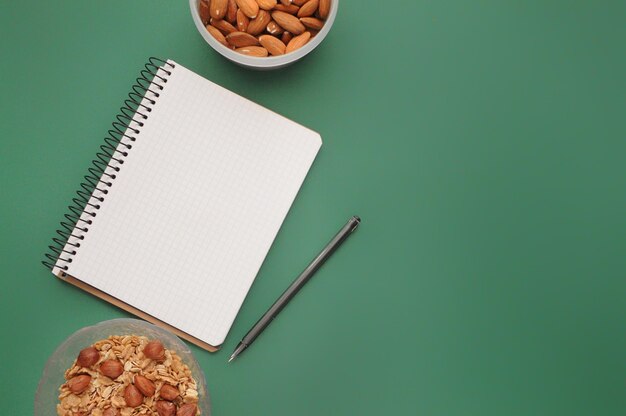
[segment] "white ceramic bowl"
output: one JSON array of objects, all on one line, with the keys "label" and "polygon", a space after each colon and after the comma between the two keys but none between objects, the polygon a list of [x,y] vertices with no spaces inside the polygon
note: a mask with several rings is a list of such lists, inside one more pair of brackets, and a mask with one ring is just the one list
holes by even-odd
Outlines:
[{"label": "white ceramic bowl", "polygon": [[339,0],[332,0],[329,15],[323,27],[315,37],[302,47],[290,53],[281,56],[255,57],[241,54],[230,49],[220,43],[207,31],[200,18],[198,8],[199,0],[189,0],[192,17],[197,29],[206,42],[216,51],[228,59],[242,66],[255,69],[264,70],[275,69],[284,67],[302,58],[313,50],[322,42],[329,32],[334,22],[337,13]]},{"label": "white ceramic bowl", "polygon": [[210,416],[210,402],[205,377],[198,363],[185,343],[168,331],[144,321],[135,319],[114,319],[83,328],[74,333],[63,342],[54,352],[47,361],[35,395],[34,416],[55,416],[58,399],[58,389],[65,382],[64,375],[65,370],[71,366],[81,350],[99,340],[107,338],[112,335],[128,335],[132,334],[160,340],[166,348],[175,350],[184,363],[188,365],[198,386],[199,407],[203,416]]}]

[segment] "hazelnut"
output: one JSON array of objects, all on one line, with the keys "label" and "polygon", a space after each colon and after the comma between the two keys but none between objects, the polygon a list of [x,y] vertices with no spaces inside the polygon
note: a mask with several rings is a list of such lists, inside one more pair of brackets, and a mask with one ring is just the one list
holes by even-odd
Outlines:
[{"label": "hazelnut", "polygon": [[145,345],[143,352],[146,357],[154,360],[161,361],[165,359],[165,350],[163,344],[159,341],[155,340],[150,342]]},{"label": "hazelnut", "polygon": [[76,394],[80,394],[88,388],[91,381],[91,376],[83,374],[84,375],[79,375],[72,378],[67,382],[68,387],[72,393]]},{"label": "hazelnut", "polygon": [[160,393],[160,397],[166,400],[172,401],[178,397],[179,393],[178,389],[177,388],[173,386],[168,384],[164,384],[161,388]]},{"label": "hazelnut", "polygon": [[95,347],[91,346],[80,351],[80,352],[77,358],[77,363],[79,366],[87,368],[92,366],[97,363],[100,357],[99,351]]},{"label": "hazelnut", "polygon": [[133,408],[138,406],[143,403],[143,396],[141,392],[134,385],[130,384],[125,388],[124,393],[124,398],[126,405]]},{"label": "hazelnut", "polygon": [[183,405],[177,410],[176,416],[196,416],[197,410],[197,406],[192,403],[188,403]]},{"label": "hazelnut", "polygon": [[134,384],[144,396],[148,397],[152,397],[155,393],[156,388],[154,383],[145,377],[137,374],[134,378]]},{"label": "hazelnut", "polygon": [[176,412],[176,406],[172,402],[161,400],[160,400],[156,402],[156,406],[157,412],[159,416],[174,416]]},{"label": "hazelnut", "polygon": [[120,416],[120,413],[118,409],[113,407],[108,407],[110,408],[105,409],[102,416]]},{"label": "hazelnut", "polygon": [[122,364],[117,360],[111,359],[105,361],[101,364],[99,369],[100,373],[112,379],[119,377],[123,373],[124,369]]}]

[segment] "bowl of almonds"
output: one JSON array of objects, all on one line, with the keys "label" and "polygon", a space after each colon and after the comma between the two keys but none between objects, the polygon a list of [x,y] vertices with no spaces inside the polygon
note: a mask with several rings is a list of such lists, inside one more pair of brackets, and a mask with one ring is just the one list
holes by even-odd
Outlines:
[{"label": "bowl of almonds", "polygon": [[242,66],[257,69],[274,69],[286,66],[302,58],[318,46],[327,35],[333,24],[338,8],[338,0],[190,0],[191,13],[195,24],[201,35],[212,48],[228,59]]},{"label": "bowl of almonds", "polygon": [[190,351],[182,341],[167,331],[141,320],[131,319],[115,319],[84,328],[71,335],[51,356],[46,365],[35,396],[34,415],[39,416],[203,416],[210,416],[210,404],[204,374]]}]

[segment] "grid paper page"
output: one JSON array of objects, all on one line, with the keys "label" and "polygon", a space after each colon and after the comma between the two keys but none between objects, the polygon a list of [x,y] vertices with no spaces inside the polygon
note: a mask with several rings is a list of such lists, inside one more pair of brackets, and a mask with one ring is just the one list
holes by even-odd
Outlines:
[{"label": "grid paper page", "polygon": [[210,82],[170,60],[175,66],[152,110],[140,131],[104,200],[69,267],[67,273],[214,346],[222,344],[253,281],[321,145],[321,139],[318,134]]}]

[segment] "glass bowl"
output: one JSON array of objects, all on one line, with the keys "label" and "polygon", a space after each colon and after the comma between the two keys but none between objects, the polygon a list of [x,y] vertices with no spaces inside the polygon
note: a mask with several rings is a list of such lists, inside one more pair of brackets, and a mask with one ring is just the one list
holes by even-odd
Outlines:
[{"label": "glass bowl", "polygon": [[144,321],[135,319],[114,319],[83,328],[69,336],[54,352],[47,361],[35,395],[34,416],[57,416],[56,407],[58,402],[59,387],[65,382],[64,373],[73,363],[80,351],[95,342],[113,335],[137,335],[160,340],[166,348],[174,350],[185,364],[189,367],[197,383],[199,400],[198,406],[201,411],[202,416],[210,416],[210,401],[204,374],[192,353],[183,341],[166,330]]},{"label": "glass bowl", "polygon": [[281,68],[291,64],[301,59],[317,47],[324,39],[328,34],[332,27],[337,14],[339,0],[332,0],[329,14],[323,27],[315,37],[302,47],[292,52],[280,56],[258,57],[248,56],[234,51],[223,45],[214,38],[206,29],[200,18],[198,8],[199,0],[189,0],[192,18],[197,29],[206,42],[216,51],[229,60],[241,66],[258,70],[268,70]]}]

